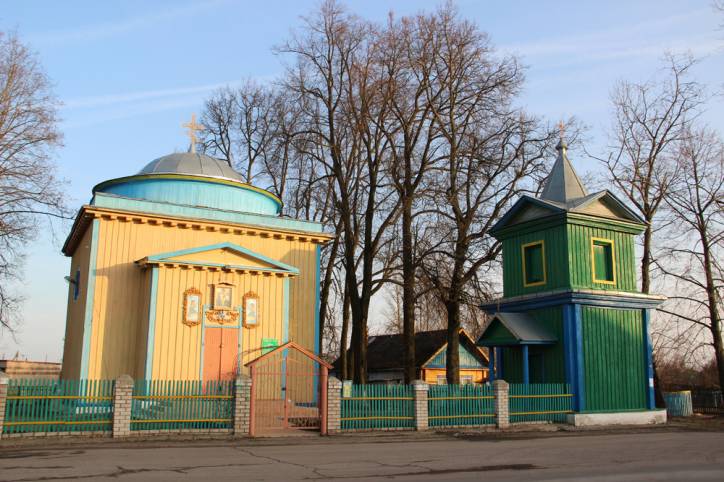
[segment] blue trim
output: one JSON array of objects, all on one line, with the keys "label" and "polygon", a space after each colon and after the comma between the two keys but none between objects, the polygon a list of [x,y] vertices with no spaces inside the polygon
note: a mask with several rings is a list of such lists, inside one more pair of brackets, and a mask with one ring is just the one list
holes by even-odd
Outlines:
[{"label": "blue trim", "polygon": [[575,377],[573,376],[576,371],[575,360],[574,321],[574,306],[569,304],[562,306],[563,322],[563,331],[565,380],[571,387],[574,392],[576,391]]},{"label": "blue trim", "polygon": [[505,371],[504,354],[503,350],[504,349],[499,346],[495,348],[497,351],[497,357],[499,368],[498,378],[505,380]]},{"label": "blue trim", "polygon": [[489,347],[489,380],[491,383],[495,381],[496,377],[495,369],[496,369],[496,347]]},{"label": "blue trim", "polygon": [[73,301],[77,301],[78,298],[80,294],[81,289],[80,291],[81,274],[80,269],[76,269],[75,277],[73,285]]},{"label": "blue trim", "polygon": [[90,253],[89,256],[87,288],[85,302],[84,324],[83,333],[81,362],[79,378],[84,379],[89,379],[90,352],[91,348],[92,328],[96,274],[97,259],[99,239],[100,219],[93,219],[92,226]]},{"label": "blue trim", "polygon": [[529,349],[527,345],[523,345],[522,347],[523,381],[524,384],[530,384],[529,367]]},{"label": "blue trim", "polygon": [[153,267],[151,274],[151,284],[149,304],[148,321],[147,348],[146,352],[145,375],[144,377],[147,381],[152,379],[153,356],[155,347],[155,328],[157,305],[158,283],[159,270],[158,267]]},{"label": "blue trim", "polygon": [[651,410],[655,409],[654,376],[652,354],[652,345],[649,331],[650,319],[650,311],[645,308],[642,312],[642,325],[644,341],[644,358],[646,378],[647,387],[646,390],[646,398],[647,408]]},{"label": "blue trim", "polygon": [[323,234],[322,225],[316,222],[304,221],[281,217],[277,215],[267,215],[232,211],[214,208],[191,206],[166,202],[141,200],[96,192],[91,201],[92,206],[139,212],[140,213],[183,217],[191,219],[196,219],[202,222],[217,221],[258,226],[258,227],[284,229],[314,233]]},{"label": "blue trim", "polygon": [[583,343],[582,310],[581,305],[576,304],[574,307],[574,318],[573,323],[574,327],[575,347],[575,360],[576,358],[575,368],[576,390],[574,394],[574,410],[580,412],[585,411],[585,363]]},{"label": "blue trim", "polygon": [[[314,352],[317,356],[321,354],[320,337],[321,328],[320,323],[320,310],[321,300],[320,296],[321,266],[321,245],[316,245],[315,270],[315,298],[314,329]],[[315,387],[314,394],[314,401],[317,402],[319,390],[317,389],[319,381],[318,380],[318,371],[315,371],[313,386]],[[319,366],[316,362],[315,366]]]},{"label": "blue trim", "polygon": [[636,309],[655,308],[665,300],[651,297],[643,298],[635,292],[628,295],[617,292],[617,294],[602,291],[598,293],[587,293],[568,290],[562,292],[558,291],[533,296],[529,298],[517,298],[504,299],[480,305],[481,309],[491,315],[501,311],[510,311],[514,312],[527,311],[565,304],[581,304],[593,306],[608,307],[622,309]]},{"label": "blue trim", "polygon": [[[204,252],[222,249],[226,249],[231,250],[277,267],[279,271],[299,274],[299,270],[292,266],[273,259],[255,252],[231,242],[223,242],[210,245],[185,249],[181,250],[153,255],[147,257],[148,261],[167,261],[175,257]],[[235,268],[257,269],[258,270],[272,271],[272,269],[255,267],[235,266],[229,266]],[[188,263],[191,264],[201,264],[211,266],[228,266],[220,263]]]},{"label": "blue trim", "polygon": [[283,311],[282,326],[283,330],[282,337],[282,344],[283,344],[289,341],[289,325],[290,303],[290,278],[286,277],[283,281]]}]

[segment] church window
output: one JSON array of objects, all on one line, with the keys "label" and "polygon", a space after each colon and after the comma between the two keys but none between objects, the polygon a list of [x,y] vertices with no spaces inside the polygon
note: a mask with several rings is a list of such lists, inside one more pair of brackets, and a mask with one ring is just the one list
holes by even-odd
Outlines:
[{"label": "church window", "polygon": [[471,384],[473,384],[473,376],[471,375],[462,375],[460,378],[460,383],[464,385]]},{"label": "church window", "polygon": [[447,380],[446,375],[437,375],[436,378],[436,384],[439,385],[445,385],[447,384]]},{"label": "church window", "polygon": [[528,287],[544,285],[546,282],[546,271],[544,243],[542,240],[522,245],[522,254],[523,270],[524,286]]},{"label": "church window", "polygon": [[593,280],[595,283],[614,284],[615,280],[614,247],[613,241],[608,239],[592,238],[592,264]]}]

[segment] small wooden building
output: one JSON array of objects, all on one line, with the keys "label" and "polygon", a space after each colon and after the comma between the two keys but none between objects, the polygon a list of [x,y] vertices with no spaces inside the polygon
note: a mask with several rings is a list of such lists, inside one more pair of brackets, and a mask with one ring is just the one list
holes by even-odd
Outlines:
[{"label": "small wooden building", "polygon": [[244,369],[245,364],[273,348],[291,340],[316,354],[320,353],[318,312],[320,247],[330,238],[319,224],[280,216],[281,202],[273,194],[248,184],[226,162],[193,152],[170,154],[150,162],[137,174],[103,182],[94,187],[91,201],[81,208],[62,251],[72,258],[62,378],[110,379],[126,374],[138,379],[209,380],[230,378]]},{"label": "small wooden building", "polygon": [[558,157],[539,197],[523,196],[492,229],[492,234],[502,242],[504,297],[482,306],[492,319],[478,341],[479,345],[489,347],[495,371],[490,376],[517,383],[569,383],[574,396],[575,411],[582,412],[642,411],[654,408],[651,351],[649,335],[649,311],[663,301],[664,297],[641,294],[637,289],[637,270],[634,239],[646,226],[643,220],[623,202],[607,190],[589,194],[570,163],[565,142],[561,140],[557,147]]},{"label": "small wooden building", "polygon": [[[368,383],[395,384],[404,383],[404,368],[403,364],[404,340],[400,333],[399,334],[369,336],[367,353],[368,363]],[[415,353],[417,378],[431,384],[446,384],[446,364],[447,330],[416,332],[415,339]],[[484,350],[478,347],[466,331],[460,329],[459,359],[461,384],[484,383],[488,378],[488,359]],[[334,375],[339,378],[343,378],[339,373],[341,361],[337,360],[334,364]]]}]

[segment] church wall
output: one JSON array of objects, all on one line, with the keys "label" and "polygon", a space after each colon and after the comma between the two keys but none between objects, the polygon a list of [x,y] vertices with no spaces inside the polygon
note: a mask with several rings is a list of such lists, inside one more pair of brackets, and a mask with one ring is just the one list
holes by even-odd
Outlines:
[{"label": "church wall", "polygon": [[144,271],[133,262],[151,255],[219,243],[227,241],[298,268],[300,275],[290,279],[289,338],[310,350],[315,350],[316,264],[317,244],[283,233],[275,236],[274,231],[215,223],[167,221],[145,217],[135,219],[131,216],[103,215],[101,219],[98,254],[96,292],[93,314],[93,328],[89,370],[89,378],[113,378],[125,373],[138,376],[139,358],[145,358],[146,315],[142,309],[147,306],[146,296],[149,291]]},{"label": "church wall", "polygon": [[[633,292],[637,291],[635,261],[635,252],[632,234],[613,230],[579,224],[568,224],[567,228],[569,247],[570,278],[572,287],[605,290]],[[614,284],[594,283],[592,275],[592,265],[591,238],[603,238],[613,240],[614,244],[614,262],[616,275]]]},{"label": "church wall", "polygon": [[87,299],[87,292],[89,272],[89,260],[91,248],[92,228],[89,226],[83,235],[72,257],[69,275],[71,279],[75,279],[76,272],[80,271],[79,295],[74,301],[74,285],[69,283],[68,294],[68,301],[63,359],[61,374],[62,379],[76,379],[80,378],[83,339],[84,331],[84,318]]},{"label": "church wall", "polygon": [[[567,243],[565,225],[560,225],[534,232],[525,232],[513,235],[503,240],[503,250],[504,296],[508,297],[534,293],[560,288],[567,287],[569,283],[566,248]],[[544,240],[544,245],[546,272],[546,283],[542,285],[525,287],[523,280],[522,245],[540,240]]]},{"label": "church wall", "polygon": [[213,285],[221,282],[233,284],[233,306],[241,310],[243,294],[251,291],[259,295],[259,326],[252,328],[242,328],[239,337],[242,366],[260,355],[262,339],[275,339],[280,346],[283,342],[284,328],[283,277],[274,275],[257,275],[203,270],[178,266],[174,267],[160,266],[159,270],[156,309],[152,372],[152,379],[195,380],[202,378],[203,369],[204,329],[214,327],[229,329],[240,327],[240,323],[220,325],[206,321],[194,326],[188,326],[182,323],[183,313],[183,292],[189,288],[199,289],[202,294],[202,304],[208,309],[213,303]]}]

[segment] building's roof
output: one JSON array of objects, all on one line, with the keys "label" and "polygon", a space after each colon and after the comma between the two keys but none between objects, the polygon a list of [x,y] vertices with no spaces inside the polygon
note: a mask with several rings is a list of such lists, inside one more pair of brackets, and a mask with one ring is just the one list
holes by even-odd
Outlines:
[{"label": "building's roof", "polygon": [[[383,370],[402,369],[404,365],[403,357],[404,351],[404,340],[402,334],[370,336],[368,342],[367,356],[368,372]],[[432,331],[416,332],[415,337],[415,365],[419,368],[440,351],[447,343],[447,330],[436,330]],[[460,343],[468,349],[482,364],[487,365],[487,360],[484,355],[465,331],[460,330]],[[334,368],[339,369],[340,360],[338,358],[334,363]]]},{"label": "building's roof", "polygon": [[540,199],[565,204],[588,195],[587,191],[585,187],[575,171],[567,155],[567,145],[564,139],[561,139],[556,148],[558,152],[557,158],[545,183]]},{"label": "building's roof", "polygon": [[182,174],[226,179],[243,182],[243,177],[230,166],[228,162],[204,154],[189,152],[183,153],[174,153],[156,159],[147,164],[138,174],[140,175],[149,174]]},{"label": "building's roof", "polygon": [[567,147],[565,140],[561,139],[557,146],[558,155],[549,175],[546,180],[541,194],[538,198],[526,195],[521,196],[507,212],[491,228],[490,233],[494,235],[508,226],[554,215],[579,214],[593,216],[606,219],[626,222],[644,226],[645,222],[634,210],[629,207],[608,190],[604,190],[589,194],[575,170],[567,155]]},{"label": "building's roof", "polygon": [[491,321],[476,343],[482,346],[499,346],[515,344],[546,344],[555,343],[557,339],[554,334],[550,333],[535,320],[532,316],[526,313],[510,312],[497,312],[492,317]]}]

